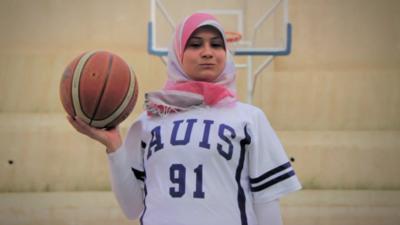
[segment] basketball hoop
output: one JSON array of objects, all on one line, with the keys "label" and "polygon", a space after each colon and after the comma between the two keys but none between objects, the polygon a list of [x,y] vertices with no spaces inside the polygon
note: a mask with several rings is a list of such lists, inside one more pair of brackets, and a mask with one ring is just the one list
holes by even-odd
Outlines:
[{"label": "basketball hoop", "polygon": [[232,43],[240,41],[242,37],[242,35],[238,32],[227,31],[226,33],[225,31],[226,40],[228,43]]}]

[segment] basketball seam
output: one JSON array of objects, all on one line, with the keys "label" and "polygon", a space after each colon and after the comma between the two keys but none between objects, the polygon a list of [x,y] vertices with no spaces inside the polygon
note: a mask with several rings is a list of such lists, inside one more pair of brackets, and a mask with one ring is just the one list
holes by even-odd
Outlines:
[{"label": "basketball seam", "polygon": [[[130,76],[130,82],[127,95],[125,97],[122,102],[116,110],[106,118],[102,120],[94,120],[93,123],[94,126],[101,126],[103,127],[112,123],[119,119],[124,111],[125,111],[125,107],[126,107],[130,104],[131,100],[132,96],[133,97],[137,98],[137,93],[135,97],[135,92],[137,92],[137,87],[136,76],[133,70],[129,67],[131,77]],[[135,79],[131,79],[132,76]]]},{"label": "basketball seam", "polygon": [[94,50],[93,52],[87,52],[84,54],[82,56],[79,60],[74,72],[72,84],[72,90],[71,94],[72,96],[74,109],[77,116],[78,116],[86,122],[89,123],[90,119],[87,115],[83,110],[83,106],[81,105],[80,88],[81,84],[80,83],[82,76],[83,71],[90,58],[95,54]]},{"label": "basketball seam", "polygon": [[70,96],[68,97],[70,97],[70,101],[72,105],[72,108],[74,117],[77,116],[77,113],[73,103],[74,99],[73,101],[73,79],[74,73],[78,66],[80,61],[84,55],[83,53],[77,60],[76,64],[75,65],[72,69],[72,77],[70,82],[71,88],[70,87],[71,92]]},{"label": "basketball seam", "polygon": [[88,118],[90,118],[90,115],[87,114],[87,112],[85,112],[82,104],[80,103],[82,102],[81,95],[81,86],[82,74],[85,69],[85,68],[89,61],[95,54],[91,54],[86,60],[84,63],[80,72],[80,76],[78,84],[78,88],[77,91],[78,89],[79,106],[81,110],[82,113]]},{"label": "basketball seam", "polygon": [[90,124],[89,122],[90,126],[94,120],[95,121],[96,114],[98,113],[99,107],[101,103],[102,98],[103,98],[106,87],[108,83],[108,80],[110,76],[112,67],[113,60],[113,56],[111,54],[109,60],[108,69],[106,75],[105,81],[104,81],[102,89],[98,98],[97,101],[96,105],[95,110],[91,118],[90,119]]},{"label": "basketball seam", "polygon": [[[105,116],[101,118],[96,119],[95,121],[100,121],[105,120],[116,112],[123,103],[124,105],[124,101],[129,94],[130,90],[131,80],[131,75],[132,77],[131,71],[129,71],[130,75],[128,78],[129,78],[128,82],[129,86],[127,87],[126,91],[123,96],[122,101],[120,101],[119,105],[116,106],[114,110]],[[113,122],[112,120],[111,122],[107,124],[107,125]],[[118,116],[119,118],[119,115]]]},{"label": "basketball seam", "polygon": [[[131,81],[132,77],[131,77],[132,75],[130,70],[129,69],[130,76],[128,77],[129,79],[128,83],[129,85],[122,99],[117,107],[115,107],[114,111],[110,113],[107,117],[114,114],[120,107],[124,102],[124,99],[128,96],[130,88],[129,86],[131,85]],[[122,113],[118,115],[114,120],[109,122],[106,126],[107,126],[112,123],[116,120],[119,119],[119,118],[125,110],[121,112]]]},{"label": "basketball seam", "polygon": [[[130,97],[134,97],[137,96],[137,93],[135,93],[137,89],[136,77],[132,70],[130,68],[129,70],[130,75],[129,78],[129,86],[127,89],[122,101],[120,103],[110,115],[114,114],[115,112],[119,110],[119,108],[123,105],[126,100],[126,99],[130,93],[131,86],[133,85],[133,95]],[[124,113],[126,108],[114,119],[115,120],[109,122],[107,125],[107,126],[111,124],[115,121],[119,119],[123,114]],[[126,107],[131,103],[132,99],[129,99],[127,105],[126,103]],[[135,82],[131,83],[133,78]],[[136,100],[132,100],[134,101]]]}]

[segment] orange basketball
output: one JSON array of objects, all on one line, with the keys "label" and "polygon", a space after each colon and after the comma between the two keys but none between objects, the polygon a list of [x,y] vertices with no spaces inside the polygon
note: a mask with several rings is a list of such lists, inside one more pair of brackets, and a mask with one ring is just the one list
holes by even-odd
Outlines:
[{"label": "orange basketball", "polygon": [[135,74],[129,65],[120,57],[112,53],[104,51],[93,51],[91,52],[86,52],[75,58],[66,68],[63,74],[60,85],[60,95],[62,104],[67,113],[72,116],[77,116],[93,127],[102,128],[107,128],[114,127],[126,119],[133,109],[136,103],[138,92],[138,86]]}]

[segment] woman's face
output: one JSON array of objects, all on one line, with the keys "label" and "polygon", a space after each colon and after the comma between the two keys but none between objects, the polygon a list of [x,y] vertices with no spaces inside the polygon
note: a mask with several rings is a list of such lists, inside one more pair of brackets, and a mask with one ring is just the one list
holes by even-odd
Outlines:
[{"label": "woman's face", "polygon": [[187,42],[183,55],[182,61],[182,65],[183,69],[188,76],[193,80],[200,81],[213,82],[222,72],[224,70],[226,58],[226,53],[225,49],[224,42],[219,32],[214,28],[205,26],[197,29],[191,36]]}]

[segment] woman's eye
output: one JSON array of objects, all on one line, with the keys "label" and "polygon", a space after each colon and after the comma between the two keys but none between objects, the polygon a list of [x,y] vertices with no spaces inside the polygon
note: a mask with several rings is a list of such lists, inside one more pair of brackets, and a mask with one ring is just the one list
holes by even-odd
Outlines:
[{"label": "woman's eye", "polygon": [[224,42],[223,41],[218,39],[219,40],[215,40],[211,42],[211,46],[215,48],[223,48],[224,46]]},{"label": "woman's eye", "polygon": [[188,47],[194,48],[197,48],[201,47],[201,43],[190,43],[189,42]]},{"label": "woman's eye", "polygon": [[221,43],[214,43],[213,42],[212,47],[217,48],[222,48],[223,46],[223,44]]}]

